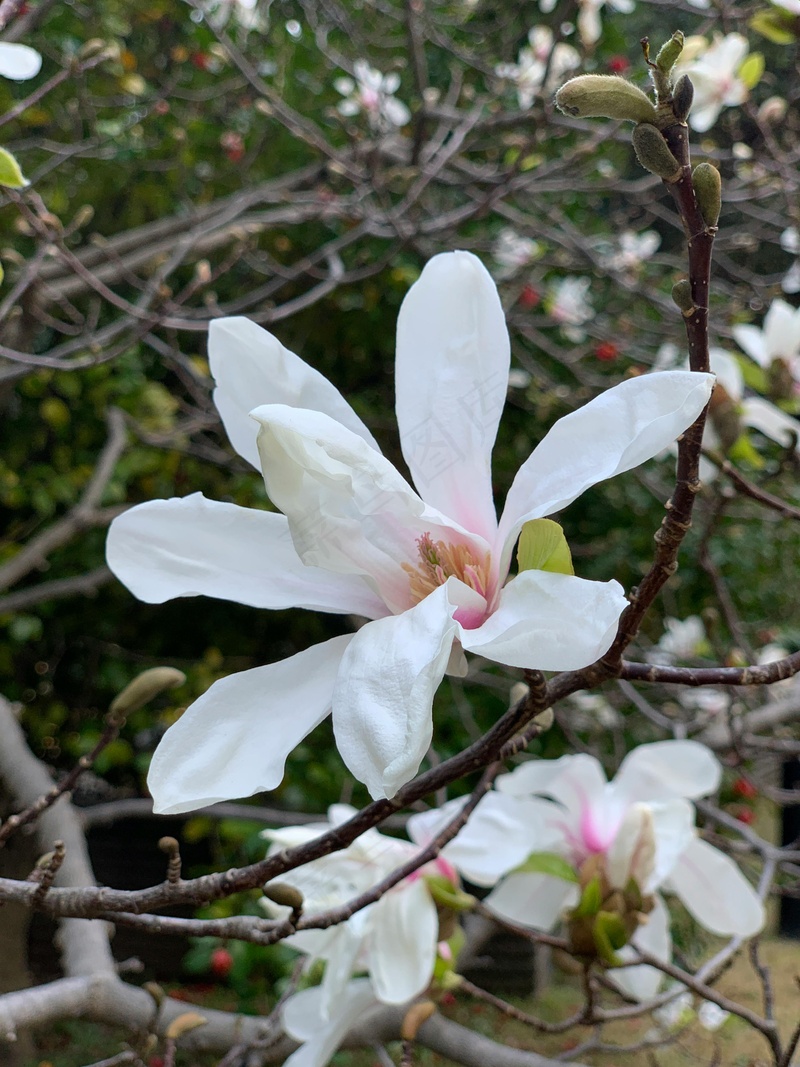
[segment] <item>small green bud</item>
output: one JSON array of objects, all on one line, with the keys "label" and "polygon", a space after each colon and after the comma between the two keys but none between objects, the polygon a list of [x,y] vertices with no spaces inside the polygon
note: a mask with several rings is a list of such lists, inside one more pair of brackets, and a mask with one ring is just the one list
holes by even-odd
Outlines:
[{"label": "small green bud", "polygon": [[619,120],[628,120],[638,123],[656,121],[656,107],[647,95],[633,84],[617,76],[588,74],[573,78],[559,89],[555,97],[556,106],[566,114],[582,118],[601,117]]},{"label": "small green bud", "polygon": [[686,121],[693,102],[694,87],[688,75],[684,74],[677,81],[673,90],[673,99],[672,110],[677,120],[682,123]]},{"label": "small green bud", "polygon": [[641,165],[650,172],[656,174],[668,183],[674,183],[680,179],[682,172],[681,165],[672,153],[666,141],[656,126],[645,121],[636,126],[633,132],[632,139],[634,150]]},{"label": "small green bud", "polygon": [[695,307],[691,292],[691,286],[688,279],[683,279],[674,284],[672,290],[672,297],[674,302],[684,315],[691,314]]},{"label": "small green bud", "polygon": [[665,74],[669,74],[680,56],[682,52],[684,43],[684,34],[680,31],[676,31],[669,40],[662,47],[659,51],[656,58],[655,64],[658,69]]},{"label": "small green bud", "polygon": [[14,189],[19,189],[27,187],[30,183],[24,176],[17,160],[11,153],[0,147],[0,186],[3,186]]},{"label": "small green bud", "polygon": [[116,697],[111,704],[109,710],[112,715],[124,716],[142,707],[163,691],[183,684],[186,679],[185,674],[176,668],[166,667],[159,667],[146,670],[133,679]]},{"label": "small green bud", "polygon": [[296,911],[302,910],[304,903],[304,899],[302,893],[297,888],[286,883],[278,882],[270,882],[263,886],[262,891],[264,896],[277,905],[288,907]]},{"label": "small green bud", "polygon": [[716,227],[719,218],[721,207],[721,178],[719,172],[712,164],[703,162],[697,165],[692,174],[695,193],[699,209],[707,226]]}]

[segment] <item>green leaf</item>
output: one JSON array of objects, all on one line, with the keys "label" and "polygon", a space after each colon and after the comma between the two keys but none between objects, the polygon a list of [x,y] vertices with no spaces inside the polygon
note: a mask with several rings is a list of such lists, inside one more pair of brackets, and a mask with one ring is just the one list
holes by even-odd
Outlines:
[{"label": "green leaf", "polygon": [[423,877],[431,896],[436,904],[457,911],[471,910],[475,905],[475,898],[463,891],[442,875],[425,875]]},{"label": "green leaf", "polygon": [[30,184],[27,179],[23,176],[20,166],[15,157],[11,153],[0,147],[0,185],[10,188],[18,189],[23,188]]},{"label": "green leaf", "polygon": [[579,879],[576,871],[566,860],[556,853],[546,852],[535,852],[530,855],[522,865],[515,869],[514,873],[540,873],[566,881],[578,884]]},{"label": "green leaf", "polygon": [[762,54],[756,52],[749,55],[743,62],[738,71],[739,78],[742,80],[748,89],[754,88],[758,83],[765,69],[765,61]]},{"label": "green leaf", "polygon": [[765,465],[765,461],[755,448],[747,434],[742,434],[728,451],[728,457],[732,463],[737,465],[742,464],[756,470],[763,469]]},{"label": "green leaf", "polygon": [[756,13],[749,22],[750,27],[774,43],[781,45],[792,45],[798,37],[794,29],[795,19],[790,13],[776,10],[763,10]]},{"label": "green leaf", "polygon": [[602,901],[602,891],[599,877],[595,876],[588,883],[584,889],[580,901],[571,915],[575,918],[581,918],[596,915],[599,911]]},{"label": "green leaf", "polygon": [[619,964],[621,961],[615,953],[628,942],[628,935],[621,917],[615,913],[600,911],[597,915],[592,930],[593,937],[598,954],[605,962],[614,965]]},{"label": "green leaf", "polygon": [[561,526],[553,520],[541,518],[528,521],[522,528],[517,553],[518,564],[520,572],[533,569],[573,575],[575,573],[569,548]]},{"label": "green leaf", "polygon": [[748,358],[736,356],[737,362],[740,368],[745,384],[750,388],[762,395],[766,395],[768,390],[768,383],[767,376],[763,368]]}]

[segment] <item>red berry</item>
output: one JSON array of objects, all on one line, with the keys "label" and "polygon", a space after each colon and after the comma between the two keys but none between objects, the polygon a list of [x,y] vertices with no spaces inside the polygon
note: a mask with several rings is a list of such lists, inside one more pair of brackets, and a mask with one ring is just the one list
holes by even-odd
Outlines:
[{"label": "red berry", "polygon": [[209,969],[217,978],[224,979],[229,975],[233,965],[233,958],[231,954],[227,949],[221,947],[214,950],[211,955]]},{"label": "red berry", "polygon": [[609,69],[616,74],[623,74],[629,69],[630,63],[626,56],[620,55],[613,55],[608,62]]},{"label": "red berry", "polygon": [[207,53],[196,51],[190,54],[190,61],[197,69],[205,71],[209,68],[210,57]]},{"label": "red berry", "polygon": [[749,825],[754,821],[755,815],[752,809],[742,807],[737,813],[736,817],[739,822]]},{"label": "red berry", "polygon": [[164,1067],[164,1059],[160,1056],[152,1056],[148,1062],[148,1067]]},{"label": "red berry", "polygon": [[226,156],[233,163],[239,163],[245,154],[245,145],[244,140],[239,133],[232,131],[226,131],[220,137],[219,142]]},{"label": "red berry", "polygon": [[610,342],[601,342],[595,348],[595,355],[598,360],[605,362],[610,362],[615,360],[619,354],[619,350],[617,346]]},{"label": "red berry", "polygon": [[540,303],[541,297],[539,293],[533,286],[526,284],[522,289],[518,298],[518,302],[521,307],[526,310],[530,310],[534,308]]},{"label": "red berry", "polygon": [[456,998],[453,993],[448,991],[443,994],[440,999],[440,1003],[444,1006],[453,1006],[456,1002]]},{"label": "red berry", "polygon": [[743,777],[738,777],[734,782],[732,786],[732,790],[735,795],[743,799],[753,799],[758,796],[758,791],[756,786],[749,780]]}]

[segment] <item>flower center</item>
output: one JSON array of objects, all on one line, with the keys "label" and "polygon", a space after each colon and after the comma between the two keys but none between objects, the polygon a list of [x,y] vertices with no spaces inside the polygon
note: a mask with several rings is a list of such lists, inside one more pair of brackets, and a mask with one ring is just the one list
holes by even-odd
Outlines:
[{"label": "flower center", "polygon": [[420,562],[415,566],[408,563],[400,564],[409,577],[410,591],[415,603],[422,600],[451,577],[456,578],[488,600],[490,579],[491,556],[488,552],[483,559],[478,559],[468,546],[440,541],[434,542],[428,532],[416,540]]}]

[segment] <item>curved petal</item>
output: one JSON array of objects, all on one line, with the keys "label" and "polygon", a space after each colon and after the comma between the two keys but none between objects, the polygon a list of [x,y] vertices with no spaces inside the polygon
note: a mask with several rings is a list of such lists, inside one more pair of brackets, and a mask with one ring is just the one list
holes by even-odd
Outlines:
[{"label": "curved petal", "polygon": [[526,521],[559,512],[592,485],[632,468],[660,452],[693,423],[708,401],[714,379],[712,375],[683,371],[663,371],[640,376],[623,382],[558,421],[519,470],[509,491],[498,533],[498,543],[504,546],[500,570],[503,574],[520,530]]},{"label": "curved petal", "polygon": [[507,391],[511,346],[496,285],[482,263],[471,253],[461,251],[437,255],[427,263],[418,281],[411,287],[400,309],[397,331],[396,404],[403,454],[420,495],[440,511],[492,542],[497,522],[491,489],[490,457]]},{"label": "curved petal", "polygon": [[419,558],[418,540],[426,533],[434,540],[469,543],[475,558],[483,558],[489,546],[466,535],[462,536],[440,515],[428,508],[391,464],[357,435],[322,413],[273,405],[256,409],[252,414],[261,424],[259,444],[266,486],[270,497],[287,516],[295,547],[304,563],[343,573],[366,575],[389,607],[399,613],[412,605],[409,576],[401,564],[417,565]]},{"label": "curved petal", "polygon": [[[668,911],[662,899],[656,895],[656,903],[647,920],[636,932],[632,940],[632,945],[665,962],[671,961],[672,947]],[[616,969],[612,969],[607,972],[609,979],[624,992],[643,1003],[656,997],[664,974],[655,967],[644,965],[635,965]],[[626,945],[618,954],[622,959],[635,958],[635,951]]]},{"label": "curved petal", "polygon": [[374,908],[371,918],[371,934],[369,948],[369,968],[375,993],[382,1003],[403,1004],[422,993],[430,983],[435,962],[439,930],[437,910],[423,879],[419,878],[411,882],[404,882],[384,895]]},{"label": "curved petal", "polygon": [[613,888],[624,889],[632,878],[642,889],[653,874],[656,847],[656,842],[652,810],[647,804],[636,803],[629,806],[615,835],[606,852],[606,873],[610,884]]},{"label": "curved petal", "polygon": [[0,76],[19,81],[28,80],[36,76],[40,71],[42,64],[42,57],[37,51],[27,45],[5,42],[0,42]]},{"label": "curved petal", "polygon": [[705,745],[691,740],[669,740],[639,745],[625,757],[613,781],[613,789],[630,802],[637,801],[656,801],[679,797],[693,800],[715,792],[721,780],[722,770],[719,761]]},{"label": "curved petal", "polygon": [[747,397],[741,405],[741,417],[743,424],[757,430],[783,447],[787,447],[794,443],[795,451],[800,452],[800,421],[786,414],[770,402],[760,397]]},{"label": "curved petal", "polygon": [[742,350],[762,367],[767,368],[772,359],[768,353],[765,335],[762,330],[750,324],[739,324],[732,327],[732,333],[735,340]]},{"label": "curved petal", "polygon": [[386,614],[386,607],[361,576],[337,574],[303,564],[293,546],[285,516],[209,500],[198,492],[187,497],[151,501],[129,509],[111,523],[105,552],[110,569],[140,601],[159,604],[176,597],[206,595],[261,608],[278,609],[294,607],[345,614],[354,613],[373,618]]},{"label": "curved petal", "polygon": [[463,648],[509,666],[550,670],[567,670],[580,669],[595,661],[608,650],[616,634],[618,620],[627,603],[622,587],[615,581],[604,583],[582,579],[572,575],[528,569],[519,574],[502,589],[498,607],[479,628],[469,630],[461,628],[460,639]]},{"label": "curved petal", "polygon": [[499,791],[516,796],[530,796],[538,794],[556,797],[572,816],[579,818],[586,805],[594,805],[601,801],[608,788],[606,776],[599,761],[593,756],[584,753],[567,755],[555,760],[527,760],[510,773],[499,776],[496,781],[496,787]]},{"label": "curved petal", "polygon": [[697,837],[682,854],[664,886],[678,895],[694,918],[708,930],[721,936],[737,935],[746,937],[753,936],[762,928],[765,920],[764,908],[757,894],[732,859]]},{"label": "curved petal", "polygon": [[291,996],[284,1005],[282,1011],[283,1026],[289,1036],[304,1043],[285,1062],[284,1067],[326,1067],[352,1027],[356,1025],[370,1009],[378,1005],[368,980],[362,979],[349,982],[337,1006],[338,1010],[334,1018],[327,1020],[322,1013],[322,992],[319,986],[304,990]]},{"label": "curved petal", "polygon": [[694,806],[684,799],[676,799],[668,802],[650,805],[655,843],[655,855],[653,869],[650,877],[643,884],[643,889],[647,892],[651,892],[665,881],[687,848],[696,839]]},{"label": "curved petal", "polygon": [[401,614],[367,624],[359,630],[345,654],[333,694],[333,722],[337,746],[347,767],[368,789],[372,798],[390,797],[415,774],[430,745],[432,734],[432,699],[447,666],[457,626],[452,616],[456,608],[447,594],[457,586],[466,591],[466,587],[452,579],[440,587],[413,608]]},{"label": "curved petal", "polygon": [[259,470],[260,466],[256,439],[258,428],[248,413],[260,405],[277,403],[324,412],[360,436],[374,448],[379,449],[371,433],[337,389],[321,374],[281,344],[275,336],[243,316],[215,319],[209,326],[208,352],[210,368],[216,383],[213,399],[234,449]]},{"label": "curved petal", "polygon": [[787,360],[796,355],[800,352],[800,309],[795,309],[785,301],[780,299],[775,299],[772,303],[764,321],[764,330],[766,347],[769,359],[782,358]]},{"label": "curved petal", "polygon": [[578,889],[574,884],[544,874],[512,873],[486,898],[485,905],[501,917],[515,923],[544,931],[552,929],[565,909],[574,906],[578,899]]},{"label": "curved petal", "polygon": [[[441,852],[471,883],[483,887],[493,886],[505,874],[524,863],[533,851],[556,851],[561,841],[561,834],[549,824],[555,806],[545,801],[490,791],[479,803],[466,824]],[[412,815],[407,823],[407,831],[414,841],[423,847],[459,813],[467,798],[460,798],[449,802],[439,808]]]},{"label": "curved petal", "polygon": [[160,814],[176,814],[227,799],[244,797],[279,786],[288,754],[328,714],[336,675],[343,655],[354,636],[346,635],[321,643],[280,662],[238,673],[217,681],[169,728],[153,755],[147,782],[154,800],[154,811]]},{"label": "curved petal", "polygon": [[364,939],[368,917],[363,911],[355,914],[350,920],[340,923],[335,929],[334,935],[325,947],[326,965],[321,984],[322,994],[321,1013],[324,1020],[335,1018],[340,1001],[355,968]]}]

